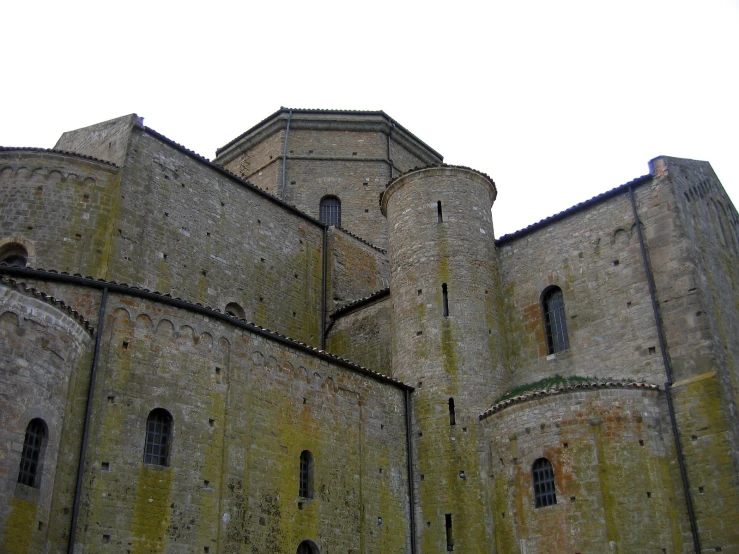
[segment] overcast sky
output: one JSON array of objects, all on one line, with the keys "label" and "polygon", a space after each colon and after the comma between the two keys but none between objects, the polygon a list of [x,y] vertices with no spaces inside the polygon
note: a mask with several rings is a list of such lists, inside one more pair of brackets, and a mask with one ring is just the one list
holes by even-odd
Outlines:
[{"label": "overcast sky", "polygon": [[739,0],[503,1],[407,2],[403,0],[363,2],[168,2],[152,0],[145,2],[5,2],[3,6],[0,145],[52,147],[61,133],[133,112],[145,118],[146,125],[210,159],[219,147],[281,107],[383,110],[443,155],[448,163],[466,165],[487,173],[495,180],[499,193],[493,212],[497,237],[516,230],[648,172],[648,160],[662,154],[710,161],[736,205],[739,200]]}]

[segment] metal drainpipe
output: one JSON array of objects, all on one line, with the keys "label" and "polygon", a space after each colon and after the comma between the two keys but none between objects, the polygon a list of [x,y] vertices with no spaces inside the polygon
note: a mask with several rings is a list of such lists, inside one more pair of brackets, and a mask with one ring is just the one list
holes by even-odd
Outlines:
[{"label": "metal drainpipe", "polygon": [[286,162],[288,143],[288,139],[289,135],[291,118],[292,114],[292,110],[290,108],[288,115],[283,152],[282,180],[281,200],[285,203],[286,195]]},{"label": "metal drainpipe", "polygon": [[327,287],[327,272],[328,254],[327,250],[328,244],[328,225],[324,225],[323,230],[322,274],[321,293],[320,335],[320,349],[325,351],[326,345],[326,309]]},{"label": "metal drainpipe", "polygon": [[97,367],[99,361],[102,338],[102,331],[108,294],[108,288],[104,287],[102,294],[93,357],[91,368],[85,415],[83,426],[83,434],[80,448],[79,461],[76,483],[68,548],[68,554],[73,554],[76,535],[76,530],[79,511],[79,504],[82,492],[82,484],[84,472],[85,457],[88,441],[92,404],[96,379]]},{"label": "metal drainpipe", "polygon": [[629,192],[633,215],[636,225],[643,263],[647,279],[664,368],[666,373],[667,381],[664,386],[667,400],[672,432],[675,440],[678,462],[689,518],[695,553],[700,554],[700,544],[688,479],[674,408],[671,390],[673,383],[673,377],[670,360],[667,351],[666,341],[656,296],[656,292],[653,274],[651,269],[638,215],[633,187],[629,184]]},{"label": "metal drainpipe", "polygon": [[415,498],[413,478],[414,476],[413,472],[412,429],[411,404],[410,392],[407,388],[404,392],[406,423],[406,433],[407,463],[409,506],[409,515],[411,546],[411,554],[417,553],[416,544],[415,504]]},{"label": "metal drainpipe", "polygon": [[387,156],[388,162],[390,169],[390,180],[392,180],[394,175],[392,158],[391,157],[391,136],[395,126],[395,124],[391,123],[390,129],[387,136]]}]

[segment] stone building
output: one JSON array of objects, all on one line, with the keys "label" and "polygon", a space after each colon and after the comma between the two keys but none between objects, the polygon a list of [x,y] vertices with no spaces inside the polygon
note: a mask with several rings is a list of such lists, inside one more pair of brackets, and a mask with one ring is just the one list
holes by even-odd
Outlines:
[{"label": "stone building", "polygon": [[498,190],[487,174],[441,163],[443,157],[383,112],[280,110],[221,148],[212,163],[156,132],[132,115],[63,134],[54,149],[2,148],[0,154],[0,438],[0,552],[345,553],[644,553],[739,552],[739,428],[737,421],[739,340],[739,216],[708,163],[664,157],[650,161],[650,173],[510,235],[495,239],[491,211]]}]

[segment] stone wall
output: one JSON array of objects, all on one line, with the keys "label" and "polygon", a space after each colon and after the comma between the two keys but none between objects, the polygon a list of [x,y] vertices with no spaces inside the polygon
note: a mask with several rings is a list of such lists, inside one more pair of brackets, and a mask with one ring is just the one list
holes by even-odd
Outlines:
[{"label": "stone wall", "polygon": [[388,287],[389,283],[389,261],[386,252],[372,246],[340,230],[328,228],[328,289],[327,308],[329,312]]},{"label": "stone wall", "polygon": [[255,189],[220,172],[147,131],[135,130],[124,173],[110,273],[119,281],[158,291],[223,310],[228,303],[235,302],[244,309],[247,320],[311,344],[320,344],[320,327],[323,228],[314,221]]},{"label": "stone wall", "polygon": [[131,130],[135,126],[143,127],[143,119],[133,114],[125,116],[76,130],[63,133],[53,149],[72,152],[110,162],[121,167],[125,162]]},{"label": "stone wall", "polygon": [[[407,461],[404,448],[405,422],[403,391],[347,368],[225,323],[163,305],[112,295],[109,302],[94,412],[78,541],[91,551],[161,552],[176,548],[190,551],[235,552],[247,547],[250,552],[293,553],[302,539],[312,539],[324,552],[407,552],[408,543]],[[174,425],[169,468],[142,463],[147,415],[157,407],[172,413]],[[305,500],[298,495],[299,457],[307,448],[315,458],[314,498]]]},{"label": "stone wall", "polygon": [[[324,196],[337,196],[341,202],[341,226],[371,243],[384,249],[387,245],[387,230],[379,208],[378,200],[387,183],[393,176],[412,168],[442,162],[440,156],[381,112],[339,112],[283,109],[219,150],[214,161],[282,199],[282,175],[283,155],[286,159],[284,200],[315,218],[319,218],[319,203]],[[284,142],[289,118],[290,124],[286,147]]]},{"label": "stone wall", "polygon": [[[558,374],[563,375],[595,376],[607,379],[636,379],[662,383],[665,379],[649,292],[628,192],[624,192],[529,233],[503,240],[499,247],[502,295],[505,303],[507,357],[510,373],[506,379],[510,388]],[[570,348],[548,356],[542,309],[542,293],[552,284],[563,291]],[[645,208],[662,191],[649,183],[635,189],[642,223],[653,233],[657,209],[646,214]],[[672,254],[676,247],[669,239],[669,230],[653,237]],[[668,204],[662,203],[659,211],[664,211]]]},{"label": "stone wall", "polygon": [[675,375],[675,404],[687,466],[688,477],[703,548],[721,548],[726,551],[739,548],[739,529],[725,523],[739,518],[739,488],[736,477],[739,466],[739,428],[737,424],[737,402],[739,398],[739,345],[735,339],[739,331],[739,307],[736,290],[739,283],[739,268],[736,261],[739,250],[739,216],[708,163],[663,157],[652,161],[652,169],[671,196],[670,203],[675,216],[672,225],[679,233],[682,257],[676,259],[650,247],[650,258],[654,266],[672,367]]},{"label": "stone wall", "polygon": [[[545,396],[508,407],[484,419],[482,424],[489,449],[485,455],[494,510],[495,546],[498,553],[573,552],[595,554],[606,552],[657,552],[676,553],[691,552],[692,544],[677,470],[663,393],[633,389],[592,389]],[[546,458],[553,466],[557,504],[535,508],[531,467],[538,458]]]},{"label": "stone wall", "polygon": [[335,354],[346,358],[366,367],[387,375],[392,375],[391,350],[390,346],[392,342],[391,323],[391,300],[388,295],[381,295],[379,300],[374,300],[356,310],[350,310],[337,316],[327,338],[327,350]]},{"label": "stone wall", "polygon": [[119,198],[120,170],[108,164],[79,157],[46,151],[22,150],[0,150],[0,244],[15,242],[23,244],[29,253],[28,265],[106,278],[112,245],[110,239],[115,222],[111,215],[115,211]]},{"label": "stone wall", "polygon": [[[290,159],[288,163],[287,180],[287,195],[288,201],[315,218],[319,218],[319,203],[324,196],[337,196],[341,202],[341,226],[378,247],[387,248],[387,233],[379,207],[379,197],[390,178],[390,168],[385,162],[363,161],[359,159],[321,161]],[[327,139],[331,141],[332,135],[328,135]]]},{"label": "stone wall", "polygon": [[[3,445],[0,461],[0,550],[9,553],[42,552],[50,544],[64,545],[63,538],[68,532],[80,444],[80,426],[85,404],[77,402],[79,389],[85,388],[92,355],[92,337],[82,321],[63,307],[3,281],[0,285],[0,392],[2,409],[0,413],[0,441]],[[31,486],[18,482],[20,464],[27,427],[34,418],[43,420],[46,434],[41,446],[36,484]]]}]

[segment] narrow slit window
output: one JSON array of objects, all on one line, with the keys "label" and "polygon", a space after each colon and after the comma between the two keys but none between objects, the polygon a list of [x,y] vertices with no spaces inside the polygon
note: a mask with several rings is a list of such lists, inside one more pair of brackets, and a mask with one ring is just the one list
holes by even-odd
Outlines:
[{"label": "narrow slit window", "polygon": [[314,461],[312,453],[305,449],[300,456],[299,489],[299,496],[303,498],[312,498],[313,494],[313,483]]},{"label": "narrow slit window", "polygon": [[446,535],[447,551],[454,551],[454,541],[452,521],[452,514],[445,514],[445,523]]},{"label": "narrow slit window", "polygon": [[448,404],[449,412],[449,419],[450,425],[456,425],[456,420],[455,405],[454,400],[453,398],[449,398]]},{"label": "narrow slit window", "polygon": [[147,419],[147,425],[144,458],[144,463],[163,466],[169,466],[169,458],[171,443],[172,424],[173,420],[169,412],[160,408],[151,411]]},{"label": "narrow slit window", "polygon": [[556,498],[554,474],[551,462],[545,458],[539,458],[533,463],[532,472],[534,491],[535,507],[539,508],[557,504]]},{"label": "narrow slit window", "polygon": [[438,223],[442,223],[443,221],[442,205],[441,201],[437,201],[437,211]]},{"label": "narrow slit window", "polygon": [[542,296],[542,304],[543,314],[547,343],[548,355],[569,349],[569,345],[564,302],[562,290],[558,287],[554,286],[545,290]]},{"label": "narrow slit window", "polygon": [[446,283],[445,282],[442,286],[443,308],[443,314],[444,318],[449,316],[448,297],[448,288]]},{"label": "narrow slit window", "polygon": [[319,212],[319,217],[320,221],[330,226],[334,226],[341,227],[341,203],[339,198],[335,196],[326,196],[320,201]]},{"label": "narrow slit window", "polygon": [[47,433],[47,428],[45,422],[41,419],[35,418],[29,423],[26,429],[25,437],[21,457],[18,478],[18,482],[25,485],[36,488],[40,487],[41,470],[43,459],[43,454]]}]

